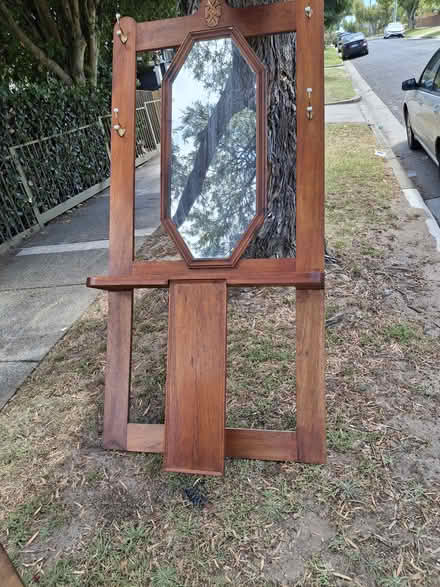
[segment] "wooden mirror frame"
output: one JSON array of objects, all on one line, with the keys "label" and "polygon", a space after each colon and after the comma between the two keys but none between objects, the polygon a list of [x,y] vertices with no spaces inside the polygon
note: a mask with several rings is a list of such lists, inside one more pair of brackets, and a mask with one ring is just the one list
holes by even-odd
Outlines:
[{"label": "wooden mirror frame", "polygon": [[[202,0],[199,11],[190,16],[140,23],[126,17],[114,27],[112,109],[120,108],[120,120],[126,131],[123,138],[112,132],[109,249],[109,275],[88,278],[87,286],[109,291],[107,364],[105,382],[103,446],[108,449],[161,453],[166,449],[164,424],[129,423],[129,408],[133,311],[133,292],[134,288],[169,287],[174,283],[201,282],[205,280],[223,280],[227,286],[296,286],[296,431],[224,429],[224,456],[310,463],[326,463],[326,419],[324,373],[325,352],[324,337],[324,72],[324,51],[323,0],[294,0],[245,8],[232,8],[220,0],[220,14],[206,14],[212,3]],[[214,26],[233,26],[245,37],[296,31],[296,125],[297,139],[296,164],[296,259],[241,259],[234,268],[221,267],[192,270],[184,261],[134,261],[134,197],[136,52],[181,46],[190,31],[207,31]]]},{"label": "wooden mirror frame", "polygon": [[[190,268],[234,267],[237,263],[255,233],[263,225],[266,201],[267,167],[267,118],[266,95],[266,81],[265,68],[240,32],[232,27],[220,27],[206,31],[190,32],[180,47],[163,79],[162,86],[161,147],[161,220],[162,224],[174,242],[179,252]],[[168,197],[170,184],[171,168],[172,122],[172,85],[185,62],[187,57],[195,42],[219,38],[231,38],[239,48],[242,55],[256,76],[256,213],[232,251],[231,255],[225,259],[208,258],[200,259],[194,258],[172,219],[168,209],[169,205]]]}]

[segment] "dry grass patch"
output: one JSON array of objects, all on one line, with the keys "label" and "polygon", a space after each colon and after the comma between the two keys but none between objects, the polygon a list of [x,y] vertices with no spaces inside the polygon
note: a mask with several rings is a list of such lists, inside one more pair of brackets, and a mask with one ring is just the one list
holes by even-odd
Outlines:
[{"label": "dry grass patch", "polygon": [[326,67],[338,65],[342,65],[342,61],[336,48],[332,46],[333,47],[327,47],[324,52],[324,66]]},{"label": "dry grass patch", "polygon": [[325,79],[324,78],[325,88],[325,103],[328,104],[350,99],[356,95],[352,85],[351,79],[346,72],[344,68],[326,68],[324,73]]},{"label": "dry grass patch", "polygon": [[[100,445],[106,329],[106,302],[103,294],[54,349],[0,415],[0,494],[0,536],[28,585],[87,586],[166,585],[286,585],[437,586],[440,581],[440,449],[438,436],[440,323],[439,282],[427,277],[439,259],[425,232],[422,218],[409,212],[383,159],[375,156],[375,137],[365,125],[336,125],[328,128],[327,235],[338,261],[327,268],[327,380],[329,464],[320,466],[227,459],[225,478],[202,478],[161,472],[161,456],[103,452]],[[294,289],[247,289],[229,299],[228,424],[288,428],[295,423],[294,382]],[[159,289],[138,293],[135,306],[134,377],[131,417],[141,421],[159,421],[163,413],[164,358],[166,342],[166,294]],[[164,235],[149,237],[143,254],[173,255],[173,248]]]}]

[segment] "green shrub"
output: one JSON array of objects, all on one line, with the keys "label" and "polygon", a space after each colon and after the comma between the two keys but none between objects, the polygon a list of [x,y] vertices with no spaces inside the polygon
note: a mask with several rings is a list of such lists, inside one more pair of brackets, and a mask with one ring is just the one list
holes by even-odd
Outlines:
[{"label": "green shrub", "polygon": [[[0,244],[36,224],[33,206],[41,213],[107,177],[109,173],[109,164],[102,133],[97,124],[98,117],[110,112],[110,91],[88,87],[68,87],[59,82],[51,81],[43,85],[31,84],[20,86],[0,85],[0,109],[7,122],[0,136]],[[52,141],[44,143],[44,152],[32,146],[20,150],[19,160],[32,187],[33,202],[30,202],[18,173],[15,163],[11,158],[9,148],[38,139],[67,132],[89,124],[96,124],[83,137],[81,133],[74,133]]]}]

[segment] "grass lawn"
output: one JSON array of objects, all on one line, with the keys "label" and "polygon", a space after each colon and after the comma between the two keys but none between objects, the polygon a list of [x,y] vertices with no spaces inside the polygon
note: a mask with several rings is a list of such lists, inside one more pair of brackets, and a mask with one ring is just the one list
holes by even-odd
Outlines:
[{"label": "grass lawn", "polygon": [[355,94],[350,77],[346,72],[344,68],[331,68],[324,70],[325,80],[324,79],[325,87],[325,103],[327,104],[353,98]]},{"label": "grass lawn", "polygon": [[342,64],[342,61],[336,48],[332,47],[329,47],[325,49],[324,54],[324,66],[326,67],[334,65],[338,65]]},{"label": "grass lawn", "polygon": [[[80,587],[245,585],[356,586],[369,587],[438,586],[440,582],[440,446],[438,438],[440,325],[439,291],[427,273],[440,262],[418,211],[402,206],[400,192],[384,160],[375,155],[375,138],[367,125],[328,125],[327,130],[327,242],[337,262],[327,267],[327,386],[329,458],[326,466],[227,459],[224,478],[202,478],[161,472],[161,456],[102,451],[101,444],[106,336],[106,295],[99,298],[48,355],[0,415],[0,537],[27,585]],[[295,402],[292,393],[295,375],[295,290],[290,288],[244,289],[229,299],[227,425],[282,428],[295,427]],[[167,291],[143,290],[136,295],[131,422],[160,422],[163,417],[167,315]],[[156,258],[173,252],[173,246],[162,233],[147,238],[145,251]],[[206,501],[205,507],[195,506],[185,497],[184,488],[194,487]]]},{"label": "grass lawn", "polygon": [[405,30],[405,38],[418,37],[440,38],[440,26],[435,27],[427,27],[417,28],[413,30]]}]

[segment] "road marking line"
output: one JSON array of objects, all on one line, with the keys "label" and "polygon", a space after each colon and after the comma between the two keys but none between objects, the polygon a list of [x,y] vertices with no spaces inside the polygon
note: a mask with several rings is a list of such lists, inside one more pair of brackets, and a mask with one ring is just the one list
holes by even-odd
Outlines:
[{"label": "road marking line", "polygon": [[[98,240],[96,241],[74,243],[68,243],[51,245],[30,247],[22,249],[17,253],[17,256],[22,256],[75,252],[104,249],[108,249],[109,244],[109,240]],[[135,230],[135,237],[140,237],[149,236],[156,228],[149,228],[147,229],[139,229]]]}]

